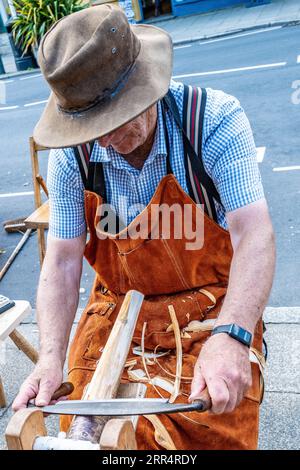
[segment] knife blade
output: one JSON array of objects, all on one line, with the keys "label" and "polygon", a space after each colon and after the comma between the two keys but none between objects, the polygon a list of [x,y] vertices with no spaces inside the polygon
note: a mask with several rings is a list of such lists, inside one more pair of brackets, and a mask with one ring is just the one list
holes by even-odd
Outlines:
[{"label": "knife blade", "polygon": [[201,412],[206,411],[205,404],[200,400],[190,403],[170,403],[168,399],[152,398],[147,398],[143,399],[137,398],[119,399],[96,400],[77,400],[63,401],[59,402],[54,405],[50,405],[38,408],[44,413],[51,414],[86,416],[128,416],[137,415],[160,414],[167,414],[179,412],[185,412],[196,411]]}]

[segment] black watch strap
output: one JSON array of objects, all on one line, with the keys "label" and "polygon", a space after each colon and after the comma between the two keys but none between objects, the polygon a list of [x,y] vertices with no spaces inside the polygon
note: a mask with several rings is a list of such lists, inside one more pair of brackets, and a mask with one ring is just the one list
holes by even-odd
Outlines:
[{"label": "black watch strap", "polygon": [[249,347],[250,347],[252,339],[252,334],[246,330],[242,328],[236,324],[229,324],[227,325],[222,325],[215,327],[212,331],[212,335],[214,335],[220,333],[226,333],[233,338],[245,345]]}]

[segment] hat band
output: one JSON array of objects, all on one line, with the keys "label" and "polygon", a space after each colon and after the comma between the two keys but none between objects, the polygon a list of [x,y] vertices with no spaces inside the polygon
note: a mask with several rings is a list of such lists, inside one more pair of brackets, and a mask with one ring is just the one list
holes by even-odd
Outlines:
[{"label": "hat band", "polygon": [[60,112],[70,115],[74,115],[83,113],[92,109],[101,103],[103,103],[109,99],[110,99],[117,95],[121,90],[127,84],[129,77],[135,68],[135,62],[133,62],[121,76],[121,77],[115,84],[115,86],[106,89],[102,94],[95,98],[95,100],[86,106],[79,108],[66,108],[62,107],[58,102],[57,106]]}]

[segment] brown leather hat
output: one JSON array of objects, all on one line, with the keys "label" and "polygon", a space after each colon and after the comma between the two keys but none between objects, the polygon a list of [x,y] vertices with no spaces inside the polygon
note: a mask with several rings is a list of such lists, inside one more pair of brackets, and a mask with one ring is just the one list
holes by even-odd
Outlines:
[{"label": "brown leather hat", "polygon": [[52,92],[42,115],[34,131],[34,138],[38,144],[54,148],[69,147],[98,138],[129,122],[147,109],[167,93],[172,73],[172,42],[170,37],[164,30],[148,25],[129,25],[126,16],[120,8],[109,5],[100,5],[72,14],[55,23],[42,39],[39,50],[39,64]]}]

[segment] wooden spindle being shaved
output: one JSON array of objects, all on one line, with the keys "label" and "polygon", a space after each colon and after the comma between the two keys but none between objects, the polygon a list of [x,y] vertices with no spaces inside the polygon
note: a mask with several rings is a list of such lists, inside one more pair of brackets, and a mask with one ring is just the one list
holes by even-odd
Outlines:
[{"label": "wooden spindle being shaved", "polygon": [[[129,350],[137,320],[142,304],[144,296],[140,293],[132,290],[127,293],[125,297],[119,313],[92,378],[83,395],[82,399],[87,400],[106,399],[115,398]],[[78,416],[73,421],[68,434],[68,438],[79,440],[87,440],[93,443],[98,443],[104,426],[110,417],[86,417]]]}]

